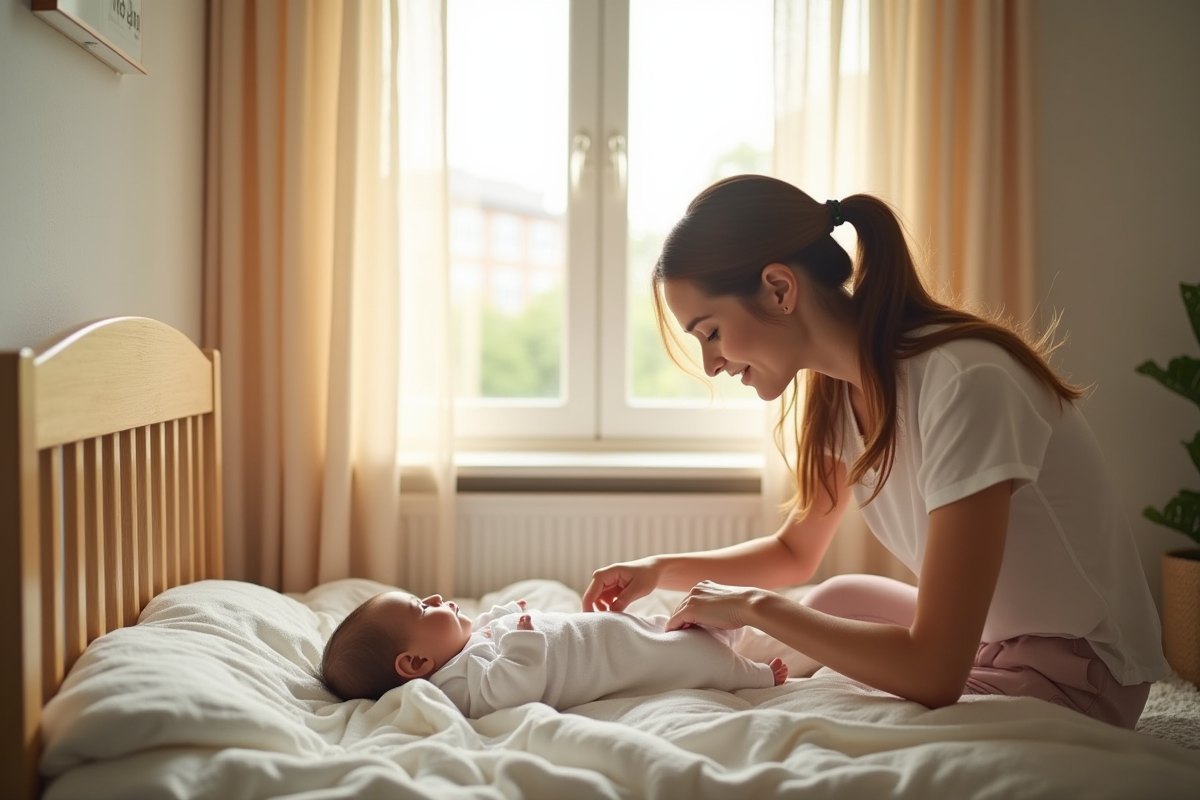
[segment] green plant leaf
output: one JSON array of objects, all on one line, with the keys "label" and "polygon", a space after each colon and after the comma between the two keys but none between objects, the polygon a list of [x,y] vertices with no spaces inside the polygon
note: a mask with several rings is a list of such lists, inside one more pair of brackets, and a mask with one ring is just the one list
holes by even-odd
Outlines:
[{"label": "green plant leaf", "polygon": [[1200,343],[1200,284],[1195,284],[1191,285],[1184,283],[1180,284],[1182,298],[1190,320],[1193,331],[1198,343]]},{"label": "green plant leaf", "polygon": [[[1200,360],[1184,355],[1171,360],[1165,370],[1152,360],[1148,360],[1136,367],[1136,372],[1152,377],[1165,387],[1190,400],[1200,408]],[[1165,505],[1161,511],[1151,506],[1145,507],[1143,514],[1147,519],[1185,534],[1200,544],[1200,492],[1183,489]],[[1183,302],[1195,337],[1200,344],[1200,284],[1189,284],[1180,282],[1180,289]],[[1200,431],[1189,441],[1182,442],[1196,468],[1200,472]]]},{"label": "green plant leaf", "polygon": [[1200,430],[1190,443],[1185,441],[1183,443],[1198,471],[1200,471]]},{"label": "green plant leaf", "polygon": [[1145,508],[1143,514],[1147,519],[1185,534],[1200,544],[1200,493],[1184,489],[1172,498],[1161,511],[1151,506]]},{"label": "green plant leaf", "polygon": [[1200,360],[1187,356],[1180,356],[1170,360],[1167,370],[1162,369],[1154,360],[1148,360],[1137,367],[1137,372],[1154,378],[1164,386],[1190,400],[1200,408]]}]

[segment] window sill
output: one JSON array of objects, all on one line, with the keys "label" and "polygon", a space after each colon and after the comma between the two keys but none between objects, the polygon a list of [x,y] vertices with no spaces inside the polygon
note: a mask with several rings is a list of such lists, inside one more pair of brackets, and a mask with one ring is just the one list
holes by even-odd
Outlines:
[{"label": "window sill", "polygon": [[468,451],[456,453],[455,461],[459,492],[580,492],[759,493],[763,460],[761,453],[717,452],[555,452]]}]

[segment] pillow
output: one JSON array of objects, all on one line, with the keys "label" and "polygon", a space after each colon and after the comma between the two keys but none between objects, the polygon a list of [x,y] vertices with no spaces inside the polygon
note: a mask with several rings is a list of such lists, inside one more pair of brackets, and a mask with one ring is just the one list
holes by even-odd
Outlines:
[{"label": "pillow", "polygon": [[92,642],[73,667],[58,694],[46,705],[43,717],[43,773],[54,774],[83,761],[114,758],[151,747],[184,746],[236,746],[302,755],[323,753],[329,745],[305,723],[307,717],[336,700],[317,677],[324,640],[360,595],[370,596],[380,585],[367,582],[325,587],[325,603],[315,602],[312,609],[297,599],[257,585],[238,581],[206,580],[168,590],[149,602],[136,625],[111,632]]},{"label": "pillow", "polygon": [[[319,680],[319,665],[325,642],[342,619],[365,599],[396,587],[364,579],[330,581],[302,594],[284,594],[255,584],[228,580],[207,580],[173,588],[151,600],[135,625],[102,635],[85,650],[44,710],[42,773],[53,776],[84,762],[117,758],[154,747],[238,747],[306,758],[345,752],[346,737],[359,737],[352,708],[331,709],[342,704]],[[473,615],[508,600],[527,599],[533,607],[557,611],[578,611],[580,596],[558,582],[543,580],[521,581],[482,598],[458,601],[464,612]]]}]

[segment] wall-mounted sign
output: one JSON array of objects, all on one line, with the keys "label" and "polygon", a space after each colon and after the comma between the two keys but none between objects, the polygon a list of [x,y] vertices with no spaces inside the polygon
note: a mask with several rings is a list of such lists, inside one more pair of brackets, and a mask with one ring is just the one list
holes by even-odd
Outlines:
[{"label": "wall-mounted sign", "polygon": [[32,11],[118,73],[148,73],[141,63],[142,57],[141,0],[32,0]]}]

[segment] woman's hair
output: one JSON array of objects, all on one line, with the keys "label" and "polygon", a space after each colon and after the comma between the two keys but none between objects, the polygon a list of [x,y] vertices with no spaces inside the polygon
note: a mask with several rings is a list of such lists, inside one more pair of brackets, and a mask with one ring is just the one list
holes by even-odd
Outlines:
[{"label": "woman's hair", "polygon": [[394,625],[384,625],[367,612],[381,594],[359,605],[340,623],[326,644],[321,663],[321,678],[330,691],[343,700],[362,698],[376,700],[389,690],[405,683],[406,679],[397,673],[394,666],[396,656],[408,648],[407,636]]},{"label": "woman's hair", "polygon": [[[1080,398],[1084,391],[1061,380],[1046,362],[1052,347],[1053,325],[1038,341],[1028,342],[1007,326],[936,301],[923,286],[898,217],[882,199],[859,193],[839,201],[840,217],[854,226],[858,239],[856,264],[832,237],[834,210],[784,181],[760,175],[739,175],[717,182],[699,194],[669,234],[652,274],[653,297],[660,335],[675,359],[677,336],[668,323],[662,293],[664,280],[686,280],[708,297],[734,296],[758,319],[770,319],[758,303],[763,268],[777,262],[806,273],[818,289],[817,301],[829,306],[848,303],[857,326],[859,367],[872,427],[864,432],[865,450],[849,469],[848,481],[859,482],[869,470],[879,470],[872,500],[888,477],[895,456],[897,428],[898,362],[958,338],[980,338],[1001,346],[1064,402]],[[839,437],[843,423],[842,381],[811,370],[807,376],[803,419],[799,419],[797,375],[774,432],[782,453],[785,421],[791,416],[797,449],[795,506],[804,514],[812,508],[818,484],[836,499],[833,464],[824,454],[842,452]],[[917,336],[914,331],[931,324],[940,328]]]}]

